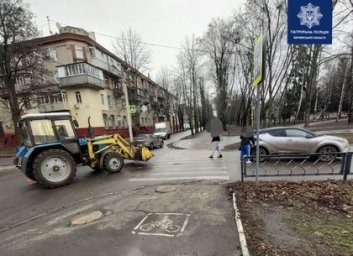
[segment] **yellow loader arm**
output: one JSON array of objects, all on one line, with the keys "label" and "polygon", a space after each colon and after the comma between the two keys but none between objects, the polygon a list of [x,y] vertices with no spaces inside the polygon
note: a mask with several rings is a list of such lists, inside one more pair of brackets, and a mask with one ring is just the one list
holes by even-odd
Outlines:
[{"label": "yellow loader arm", "polygon": [[[123,157],[124,159],[135,160],[146,161],[153,157],[153,153],[149,151],[146,147],[141,146],[137,147],[134,147],[130,144],[118,134],[109,135],[99,136],[88,140],[87,142],[89,158],[94,161],[97,157],[97,155],[107,150],[112,150]],[[94,151],[94,145],[102,145],[105,147],[100,147],[100,150]]]}]

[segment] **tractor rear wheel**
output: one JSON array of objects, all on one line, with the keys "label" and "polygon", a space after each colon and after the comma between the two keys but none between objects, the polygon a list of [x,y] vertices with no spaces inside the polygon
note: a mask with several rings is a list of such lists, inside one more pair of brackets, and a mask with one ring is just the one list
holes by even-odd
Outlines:
[{"label": "tractor rear wheel", "polygon": [[36,181],[34,175],[33,174],[33,170],[29,168],[28,167],[25,171],[25,176],[30,179],[34,181]]},{"label": "tractor rear wheel", "polygon": [[50,149],[42,152],[36,157],[33,163],[33,175],[36,181],[40,184],[48,188],[54,188],[66,185],[72,182],[75,176],[76,172],[76,165],[72,156],[67,152],[63,150],[59,149]]},{"label": "tractor rear wheel", "polygon": [[109,152],[104,158],[103,165],[105,171],[109,173],[113,173],[120,172],[124,165],[124,161],[122,157],[118,154],[113,152]]}]

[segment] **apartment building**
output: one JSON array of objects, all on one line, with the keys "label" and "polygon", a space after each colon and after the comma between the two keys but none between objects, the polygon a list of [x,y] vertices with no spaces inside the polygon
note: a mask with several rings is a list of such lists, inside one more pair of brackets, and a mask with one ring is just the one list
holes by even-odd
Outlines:
[{"label": "apartment building", "polygon": [[[31,85],[31,76],[18,76],[16,83],[16,93],[25,93],[25,107],[22,114],[33,112],[51,112],[68,111],[79,123],[77,130],[78,136],[88,136],[89,121],[95,135],[118,133],[128,138],[127,114],[123,89],[123,83],[127,84],[130,109],[137,110],[132,115],[134,133],[148,133],[153,131],[154,123],[162,121],[170,120],[175,130],[178,122],[176,116],[168,106],[166,98],[173,96],[149,78],[131,67],[112,53],[96,42],[93,33],[89,33],[82,29],[71,27],[62,27],[59,34],[38,38],[28,42],[39,47],[43,52],[43,65],[47,71],[45,77],[43,85],[33,90],[27,90]],[[13,144],[14,132],[12,125],[11,116],[4,106],[0,104],[0,143],[5,145]],[[6,100],[6,90],[0,88],[0,97]]]}]

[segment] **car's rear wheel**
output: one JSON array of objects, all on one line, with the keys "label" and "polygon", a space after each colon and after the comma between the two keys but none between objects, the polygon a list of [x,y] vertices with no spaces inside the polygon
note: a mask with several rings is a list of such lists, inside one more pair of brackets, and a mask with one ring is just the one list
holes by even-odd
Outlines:
[{"label": "car's rear wheel", "polygon": [[154,144],[152,142],[149,146],[150,151],[151,150],[154,149]]},{"label": "car's rear wheel", "polygon": [[321,154],[318,157],[320,161],[325,162],[329,162],[334,161],[337,157],[337,155],[338,151],[336,147],[329,145],[328,145],[320,148],[317,152],[317,153]]},{"label": "car's rear wheel", "polygon": [[[267,159],[267,157],[266,157],[269,153],[266,148],[260,146],[259,149],[259,162],[265,162]],[[253,158],[255,162],[256,160],[256,147],[253,147],[251,150],[251,155]]]}]

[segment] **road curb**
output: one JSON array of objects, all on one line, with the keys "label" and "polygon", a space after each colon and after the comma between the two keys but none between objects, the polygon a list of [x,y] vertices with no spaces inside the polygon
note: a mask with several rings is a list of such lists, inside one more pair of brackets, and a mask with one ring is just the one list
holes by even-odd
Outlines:
[{"label": "road curb", "polygon": [[250,256],[248,249],[247,242],[246,244],[246,239],[242,224],[240,217],[240,214],[238,209],[236,203],[235,193],[233,193],[233,206],[235,213],[235,219],[238,233],[239,237],[240,244],[241,246],[242,256]]}]

